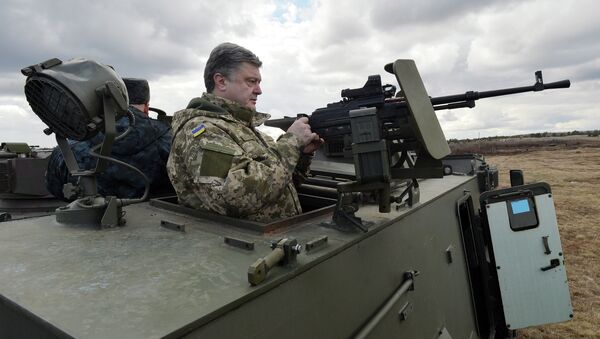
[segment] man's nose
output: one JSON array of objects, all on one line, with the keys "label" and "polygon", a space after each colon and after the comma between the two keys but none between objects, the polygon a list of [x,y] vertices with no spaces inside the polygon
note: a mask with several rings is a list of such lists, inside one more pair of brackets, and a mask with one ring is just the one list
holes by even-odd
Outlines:
[{"label": "man's nose", "polygon": [[260,86],[260,84],[256,84],[253,91],[254,94],[258,95],[262,94],[262,90]]}]

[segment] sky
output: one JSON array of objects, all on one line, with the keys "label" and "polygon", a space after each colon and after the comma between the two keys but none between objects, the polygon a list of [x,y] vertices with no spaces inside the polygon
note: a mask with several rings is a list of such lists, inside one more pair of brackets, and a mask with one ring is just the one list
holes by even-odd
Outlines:
[{"label": "sky", "polygon": [[19,72],[22,68],[55,57],[65,60],[81,57],[112,65],[121,77],[147,78],[151,88],[151,105],[172,114],[204,91],[203,70],[210,51],[221,42],[233,42],[252,50],[262,61],[262,94],[258,99],[257,109],[276,118],[310,112],[340,100],[341,89],[362,87],[369,75],[380,74],[383,82],[397,85],[394,77],[383,70],[384,65],[398,59],[411,59],[415,61],[429,95],[433,97],[535,84],[534,72],[542,69],[545,83],[569,78],[572,88],[478,100],[476,108],[436,111],[446,138],[470,138],[552,131],[600,129],[600,22],[597,18],[600,2],[591,0],[504,0],[500,1],[456,0],[363,0],[335,1],[313,0],[278,1],[268,0],[172,0],[168,1],[128,0],[81,1],[71,0],[1,0],[0,7],[0,142],[23,142],[43,146],[55,146],[55,138],[42,133],[45,126],[29,107],[23,92],[25,77]]}]

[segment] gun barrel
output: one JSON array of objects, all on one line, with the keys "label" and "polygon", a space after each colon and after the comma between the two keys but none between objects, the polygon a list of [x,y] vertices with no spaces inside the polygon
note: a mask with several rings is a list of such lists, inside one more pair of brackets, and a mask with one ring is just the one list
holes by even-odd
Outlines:
[{"label": "gun barrel", "polygon": [[562,80],[560,81],[545,84],[543,83],[536,83],[535,85],[510,88],[486,91],[479,92],[475,91],[469,91],[463,94],[431,98],[432,105],[449,104],[459,102],[472,101],[484,98],[494,97],[514,94],[535,91],[542,91],[547,89],[568,88],[570,87],[570,80]]},{"label": "gun barrel", "polygon": [[570,80],[566,79],[568,80],[563,80],[551,83],[545,84],[544,85],[544,89],[550,89],[565,88],[569,88],[570,86]]}]

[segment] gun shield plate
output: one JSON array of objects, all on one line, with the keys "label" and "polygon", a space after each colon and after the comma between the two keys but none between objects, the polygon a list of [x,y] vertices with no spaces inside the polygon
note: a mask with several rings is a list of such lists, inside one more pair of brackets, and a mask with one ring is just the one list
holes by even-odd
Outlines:
[{"label": "gun shield plate", "polygon": [[409,119],[415,132],[429,154],[435,159],[440,159],[449,154],[450,150],[447,142],[435,113],[429,97],[413,60],[406,60],[398,59],[393,64],[393,70],[404,94],[411,114]]}]

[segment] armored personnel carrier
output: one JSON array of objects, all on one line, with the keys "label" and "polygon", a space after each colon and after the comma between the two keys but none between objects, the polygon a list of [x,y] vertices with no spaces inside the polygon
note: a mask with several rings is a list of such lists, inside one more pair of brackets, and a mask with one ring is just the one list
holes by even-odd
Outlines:
[{"label": "armored personnel carrier", "polygon": [[[97,196],[94,178],[109,159],[115,118],[126,113],[126,95],[119,77],[109,67],[83,60],[65,62],[55,59],[22,70],[27,77],[25,92],[34,111],[55,134],[66,159],[70,157],[66,139],[85,139],[102,129],[106,135],[95,171],[81,171],[72,162],[69,168],[79,179],[78,199],[48,215],[0,223],[0,333],[3,338],[176,338],[496,338],[513,337],[520,328],[569,320],[573,314],[550,185],[543,183],[525,183],[523,172],[512,171],[510,188],[497,189],[497,171],[477,156],[446,158],[450,151],[433,109],[442,105],[472,106],[475,96],[441,100],[428,97],[413,60],[398,60],[385,68],[396,76],[401,89],[399,93],[373,75],[363,88],[342,91],[343,99],[311,114],[311,125],[328,143],[312,163],[312,175],[299,190],[303,214],[265,224],[227,217],[178,205],[176,197],[129,200]],[[568,87],[568,82],[544,84],[539,73],[534,88]],[[288,118],[269,123],[278,126],[289,122]]]},{"label": "armored personnel carrier", "polygon": [[51,152],[51,149],[36,147],[30,147],[27,143],[3,142],[0,145],[0,222],[49,214],[53,212],[56,208],[65,204],[51,195],[45,188],[44,175],[47,163],[47,158]]}]

